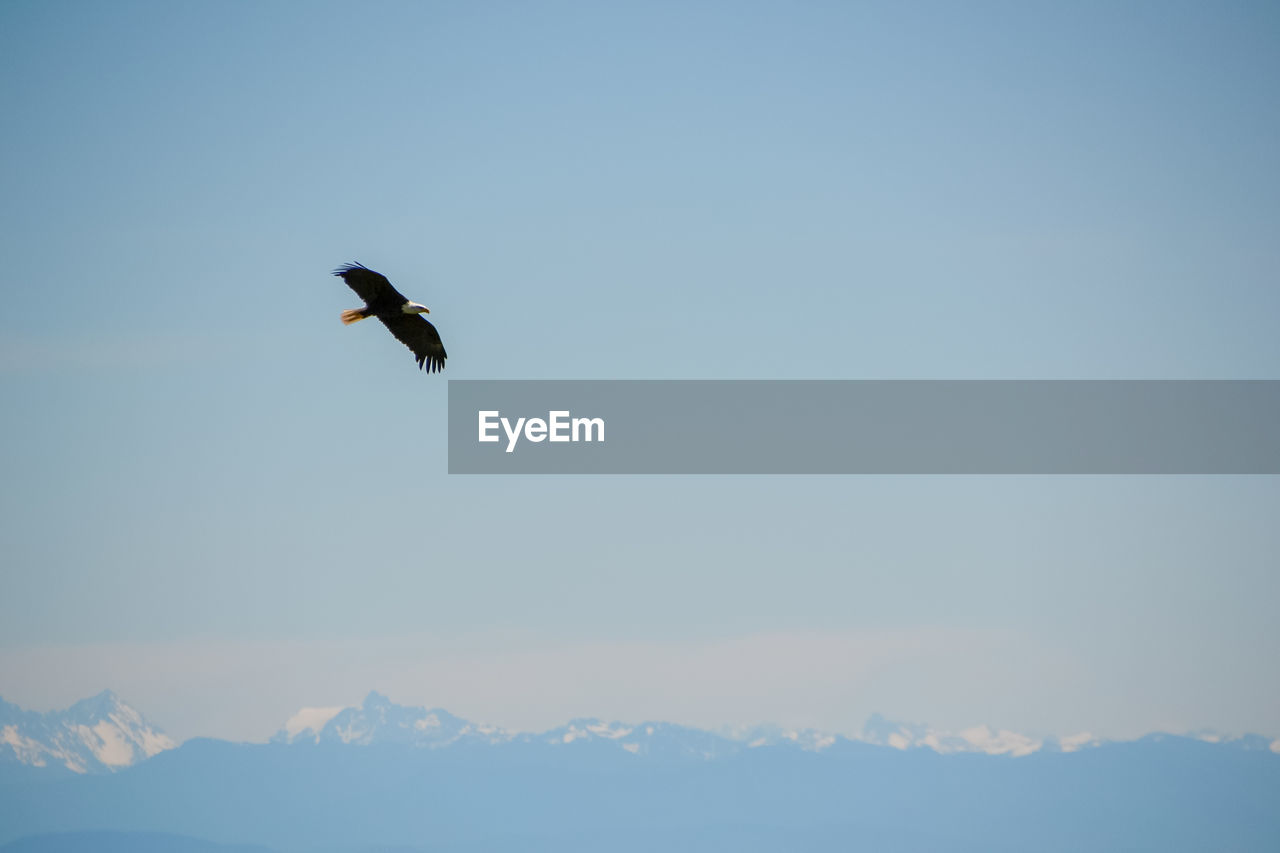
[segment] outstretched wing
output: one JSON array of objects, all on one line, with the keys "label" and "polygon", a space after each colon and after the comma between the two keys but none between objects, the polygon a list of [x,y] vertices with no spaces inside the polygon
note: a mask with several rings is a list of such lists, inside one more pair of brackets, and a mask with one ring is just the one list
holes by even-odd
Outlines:
[{"label": "outstretched wing", "polygon": [[357,263],[349,263],[335,270],[333,274],[342,278],[347,285],[374,311],[398,309],[408,300],[394,288],[386,277]]},{"label": "outstretched wing", "polygon": [[443,369],[447,355],[440,336],[433,325],[418,314],[380,315],[378,317],[397,339],[403,343],[414,353],[419,367],[429,372],[437,372]]}]

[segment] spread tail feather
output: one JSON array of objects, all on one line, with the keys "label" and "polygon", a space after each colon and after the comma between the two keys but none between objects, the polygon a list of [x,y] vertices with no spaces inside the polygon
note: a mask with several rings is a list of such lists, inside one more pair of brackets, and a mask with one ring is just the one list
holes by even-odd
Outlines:
[{"label": "spread tail feather", "polygon": [[344,325],[350,325],[363,319],[367,316],[362,309],[348,309],[341,312],[341,320]]}]

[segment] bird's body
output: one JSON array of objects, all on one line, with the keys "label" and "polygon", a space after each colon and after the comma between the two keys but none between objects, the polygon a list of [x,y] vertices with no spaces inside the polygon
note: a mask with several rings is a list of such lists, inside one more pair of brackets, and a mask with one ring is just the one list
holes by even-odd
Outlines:
[{"label": "bird's body", "polygon": [[371,316],[378,318],[392,334],[412,351],[419,366],[429,372],[437,372],[443,369],[447,355],[438,332],[421,314],[430,312],[425,306],[409,301],[392,286],[386,277],[357,263],[352,263],[335,270],[334,275],[340,277],[366,304],[362,308],[343,311],[341,317],[343,323],[348,325]]}]

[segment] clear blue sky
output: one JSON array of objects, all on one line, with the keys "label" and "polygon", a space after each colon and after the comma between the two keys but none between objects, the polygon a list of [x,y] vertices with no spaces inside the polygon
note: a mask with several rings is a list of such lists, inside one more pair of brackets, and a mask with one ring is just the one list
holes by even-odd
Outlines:
[{"label": "clear blue sky", "polygon": [[[0,6],[0,155],[4,306],[0,316],[0,696],[42,709],[111,687],[175,734],[264,738],[298,706],[355,703],[368,689],[519,728],[590,714],[710,724],[767,719],[855,732],[871,711],[957,728],[978,723],[1044,732],[1128,736],[1158,728],[1280,732],[1280,484],[1273,478],[449,478],[445,473],[446,378],[1280,378],[1280,15],[1270,3],[6,3]],[[379,270],[431,311],[451,355],[444,377],[425,376],[378,326],[338,324],[355,297],[328,271],[353,259]]]}]

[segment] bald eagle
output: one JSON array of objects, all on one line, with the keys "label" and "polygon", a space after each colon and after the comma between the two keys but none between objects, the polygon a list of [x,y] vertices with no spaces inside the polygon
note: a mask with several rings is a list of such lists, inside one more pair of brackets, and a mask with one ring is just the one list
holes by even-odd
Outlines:
[{"label": "bald eagle", "polygon": [[342,323],[349,325],[371,316],[376,316],[391,332],[395,337],[412,351],[420,368],[430,372],[442,371],[447,355],[435,326],[419,315],[430,312],[427,307],[408,300],[394,288],[386,277],[358,263],[349,263],[335,270],[333,274],[341,278],[367,304],[362,308],[342,311],[341,317]]}]

